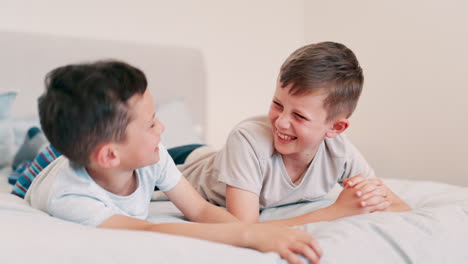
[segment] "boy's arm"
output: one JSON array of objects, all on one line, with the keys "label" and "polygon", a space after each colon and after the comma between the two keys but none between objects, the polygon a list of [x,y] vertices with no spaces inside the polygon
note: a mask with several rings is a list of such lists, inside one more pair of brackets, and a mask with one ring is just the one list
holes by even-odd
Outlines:
[{"label": "boy's arm", "polygon": [[[324,221],[331,221],[340,218],[353,215],[368,213],[373,211],[382,210],[388,207],[389,203],[382,195],[373,197],[366,201],[367,203],[364,207],[361,203],[362,199],[357,193],[357,191],[351,188],[345,188],[340,194],[335,203],[331,205],[300,216],[285,219],[269,221],[266,223],[272,223],[290,226],[302,225],[315,222]],[[248,222],[253,223],[258,221],[259,215],[259,201],[258,196],[247,191],[230,186],[227,186],[226,193],[226,202],[228,211],[230,212],[240,220],[244,222]]]},{"label": "boy's arm", "polygon": [[[255,223],[259,221],[259,197],[255,194],[245,190],[227,185],[226,188],[226,206],[228,211],[239,219],[240,221],[248,223]],[[294,226],[306,224],[308,223],[335,219],[332,210],[323,208],[310,213],[296,217],[278,220],[268,221],[266,222],[290,226]]]},{"label": "boy's arm", "polygon": [[378,211],[390,211],[394,212],[405,211],[409,211],[412,209],[395,194],[378,178],[367,179],[361,174],[344,181],[345,187],[340,194],[335,203],[329,206],[304,215],[288,219],[273,221],[271,222],[289,225],[300,225],[313,222],[334,220],[340,218],[360,214],[370,213]]},{"label": "boy's arm", "polygon": [[[390,203],[390,207],[381,209],[381,211],[390,211],[395,212],[404,211],[408,211],[412,210],[410,206],[398,197],[389,187],[384,184],[382,180],[377,178],[369,179],[365,179],[363,175],[360,174],[350,178],[343,181],[344,188],[352,188],[357,192],[363,193],[362,194],[361,198],[363,201],[367,201],[376,197],[380,195],[385,197]],[[378,188],[374,188],[374,184],[370,181],[378,181]]]},{"label": "boy's arm", "polygon": [[252,248],[264,252],[276,252],[290,263],[302,263],[294,253],[301,254],[314,263],[318,263],[322,252],[318,244],[308,233],[295,229],[288,228],[280,226],[263,224],[245,224],[237,222],[216,224],[178,223],[156,224],[146,221],[122,215],[113,215],[97,227],[104,228],[151,231],[184,236],[207,240],[242,247]]},{"label": "boy's arm", "polygon": [[238,188],[226,184],[226,207],[229,212],[243,222],[252,223],[258,222],[259,218],[259,197],[255,194],[251,192]]},{"label": "boy's arm", "polygon": [[344,188],[334,203],[330,206],[313,211],[300,216],[287,219],[276,220],[269,222],[291,226],[301,225],[315,222],[326,221],[332,221],[341,218],[360,214],[364,214],[386,209],[391,203],[382,196],[377,196],[367,201],[367,204],[363,205],[361,197],[357,195],[356,190],[349,188]]},{"label": "boy's arm", "polygon": [[231,222],[238,221],[238,219],[232,215],[223,208],[214,205],[208,202],[204,199],[201,196],[185,178],[186,177],[181,177],[180,181],[170,190],[165,193],[168,197],[175,205],[190,221],[210,223],[219,222]]}]

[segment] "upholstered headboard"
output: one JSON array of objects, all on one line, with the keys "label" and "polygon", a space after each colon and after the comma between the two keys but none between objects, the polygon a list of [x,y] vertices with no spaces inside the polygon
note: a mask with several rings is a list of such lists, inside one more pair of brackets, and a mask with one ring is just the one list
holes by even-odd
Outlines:
[{"label": "upholstered headboard", "polygon": [[[56,67],[71,63],[93,61],[101,59],[117,59],[125,61],[143,70],[147,76],[150,88],[157,104],[175,99],[185,99],[186,106],[196,127],[201,128],[205,127],[205,79],[204,64],[201,52],[193,48],[146,44],[101,40],[74,38],[59,36],[42,35],[19,32],[0,32],[0,92],[14,91],[18,93],[13,109],[13,116],[18,117],[27,117],[37,115],[37,98],[43,91],[45,74]],[[204,133],[200,132],[201,137]]]}]

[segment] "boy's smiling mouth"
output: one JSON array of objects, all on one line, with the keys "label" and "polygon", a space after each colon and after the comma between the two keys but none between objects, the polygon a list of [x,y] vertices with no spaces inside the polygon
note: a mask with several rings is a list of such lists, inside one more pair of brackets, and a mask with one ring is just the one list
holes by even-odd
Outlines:
[{"label": "boy's smiling mouth", "polygon": [[279,138],[280,139],[283,141],[291,141],[297,139],[297,137],[292,136],[285,134],[284,134],[278,131],[276,131],[276,134]]}]

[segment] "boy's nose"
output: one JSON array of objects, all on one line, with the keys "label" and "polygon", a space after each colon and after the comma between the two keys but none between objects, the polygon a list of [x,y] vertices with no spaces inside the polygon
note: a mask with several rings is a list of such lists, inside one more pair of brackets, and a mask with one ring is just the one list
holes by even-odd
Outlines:
[{"label": "boy's nose", "polygon": [[276,119],[276,124],[277,128],[282,129],[288,129],[290,126],[290,122],[288,116],[283,114],[280,114],[278,117],[277,121]]},{"label": "boy's nose", "polygon": [[157,130],[159,135],[163,133],[164,132],[165,128],[164,124],[159,120],[157,120]]}]

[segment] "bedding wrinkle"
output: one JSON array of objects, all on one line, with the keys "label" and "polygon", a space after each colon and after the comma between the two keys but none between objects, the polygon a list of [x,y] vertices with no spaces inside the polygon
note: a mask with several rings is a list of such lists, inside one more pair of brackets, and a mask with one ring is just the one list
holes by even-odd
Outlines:
[{"label": "bedding wrinkle", "polygon": [[374,224],[370,224],[371,228],[378,234],[379,234],[381,238],[385,240],[401,258],[402,261],[397,263],[407,263],[409,264],[416,263],[401,247],[399,243],[394,239],[392,235],[391,235],[385,230],[378,226]]},{"label": "bedding wrinkle", "polygon": [[[434,219],[435,219],[435,213],[434,213],[429,210],[421,210],[420,208],[420,210],[408,212],[408,214],[401,214],[401,219],[403,220],[415,228],[430,236],[434,234],[434,230],[437,226],[432,223],[429,222]],[[440,225],[440,222],[436,223]]]}]

